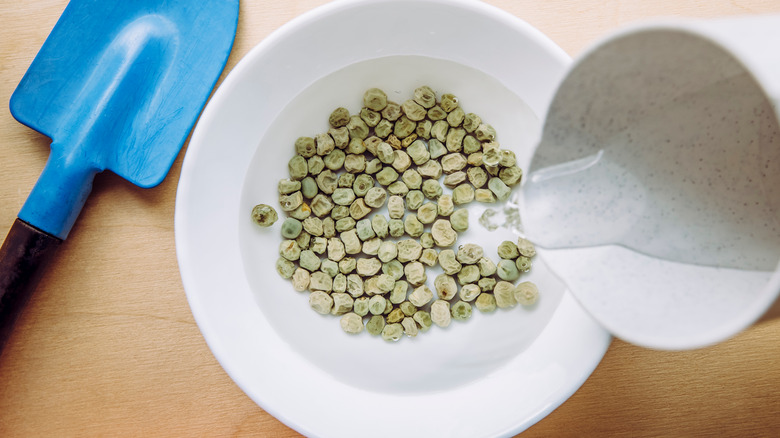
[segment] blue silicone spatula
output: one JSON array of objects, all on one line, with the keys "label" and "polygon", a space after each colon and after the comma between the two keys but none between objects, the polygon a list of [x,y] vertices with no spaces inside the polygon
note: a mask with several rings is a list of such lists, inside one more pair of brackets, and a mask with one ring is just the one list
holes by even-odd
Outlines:
[{"label": "blue silicone spatula", "polygon": [[140,187],[154,187],[165,178],[225,65],[236,33],[239,7],[239,0],[135,0],[131,1],[71,0],[10,99],[10,112],[20,122],[52,138],[51,153],[43,171],[0,248],[0,352],[6,342],[16,318],[34,289],[38,273],[70,231],[91,190],[93,178],[98,173],[108,169]]}]

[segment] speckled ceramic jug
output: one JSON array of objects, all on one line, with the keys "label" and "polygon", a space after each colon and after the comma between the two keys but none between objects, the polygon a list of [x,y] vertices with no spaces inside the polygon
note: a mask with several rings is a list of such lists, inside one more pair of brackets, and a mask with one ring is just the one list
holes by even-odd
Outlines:
[{"label": "speckled ceramic jug", "polygon": [[526,234],[537,243],[542,256],[594,318],[619,338],[644,346],[665,349],[695,348],[724,340],[752,324],[772,306],[780,290],[780,133],[778,117],[780,92],[780,15],[704,21],[683,20],[627,28],[598,42],[579,59],[562,82],[549,109],[539,144],[522,191],[521,210]]}]

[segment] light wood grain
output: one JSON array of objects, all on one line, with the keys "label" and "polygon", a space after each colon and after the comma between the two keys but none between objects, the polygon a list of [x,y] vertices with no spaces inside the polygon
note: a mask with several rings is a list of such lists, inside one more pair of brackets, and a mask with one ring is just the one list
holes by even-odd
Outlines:
[{"label": "light wood grain", "polygon": [[[0,361],[0,436],[238,436],[283,437],[298,435],[259,408],[229,379],[209,351],[191,315],[179,277],[173,238],[174,198],[183,152],[162,184],[154,189],[139,189],[112,175],[100,175],[78,222],[19,321]],[[689,352],[656,352],[615,341],[593,375],[572,398],[524,434],[528,436],[778,436],[780,425],[780,319],[759,324],[721,345]],[[15,122],[6,106],[12,92],[67,2],[62,0],[0,2],[0,144],[0,235],[4,236],[41,171],[48,152],[48,139]],[[780,13],[780,3],[775,0],[712,1],[698,0],[572,0],[530,1],[492,0],[488,1],[530,22],[574,56],[601,35],[629,22],[650,17],[677,15],[707,17],[746,13]],[[244,0],[242,4],[237,38],[226,72],[259,41],[292,18],[327,1],[323,0],[276,1]]]}]

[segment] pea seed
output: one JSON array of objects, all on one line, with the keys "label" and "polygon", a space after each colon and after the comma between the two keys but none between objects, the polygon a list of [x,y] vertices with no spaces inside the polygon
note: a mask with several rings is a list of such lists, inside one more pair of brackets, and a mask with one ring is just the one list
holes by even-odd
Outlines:
[{"label": "pea seed", "polygon": [[321,264],[321,260],[313,251],[309,250],[303,250],[300,254],[300,258],[299,263],[301,267],[311,272],[315,272],[320,268]]},{"label": "pea seed", "polygon": [[487,149],[483,151],[482,160],[484,165],[490,174],[492,168],[493,169],[496,170],[500,161],[500,153],[495,149]]},{"label": "pea seed", "polygon": [[[333,306],[330,313],[336,316],[345,314],[352,311],[353,307],[354,300],[349,294],[343,293],[339,293],[335,292],[330,295],[333,300]],[[360,323],[362,328],[362,318]]]},{"label": "pea seed", "polygon": [[534,244],[526,239],[520,237],[517,242],[517,246],[520,254],[526,257],[532,257],[536,255],[536,252]]},{"label": "pea seed", "polygon": [[[301,190],[301,182],[297,180],[283,179],[278,182],[278,191],[280,195],[290,194],[297,191]],[[259,205],[265,205],[264,203]]]},{"label": "pea seed", "polygon": [[486,189],[476,189],[474,193],[474,198],[477,202],[486,203],[492,203],[496,201],[496,197],[490,190]]},{"label": "pea seed", "polygon": [[324,292],[320,291],[313,291],[309,296],[309,304],[316,312],[324,315],[329,314],[333,306],[333,300],[330,295]]},{"label": "pea seed", "polygon": [[394,150],[398,150],[402,148],[402,147],[407,147],[414,140],[412,135],[404,138],[404,141],[407,141],[408,138],[412,138],[412,140],[408,140],[408,143],[404,146],[404,144],[395,134],[391,134],[387,136],[386,142],[391,145]]},{"label": "pea seed", "polygon": [[419,138],[426,139],[430,139],[430,133],[432,126],[432,122],[429,120],[423,120],[418,122],[414,134]]},{"label": "pea seed", "polygon": [[475,301],[475,306],[480,312],[485,313],[489,313],[495,311],[496,307],[496,301],[494,295],[490,293],[482,293],[478,295]]},{"label": "pea seed", "polygon": [[415,214],[408,214],[404,220],[404,231],[412,237],[419,237],[424,231],[424,225],[420,222]]},{"label": "pea seed", "polygon": [[452,195],[448,194],[444,194],[437,199],[438,215],[446,217],[452,214],[454,210],[454,205]]},{"label": "pea seed", "polygon": [[374,208],[381,208],[384,204],[387,199],[388,195],[387,191],[380,187],[373,187],[369,189],[364,198],[364,201],[367,206]]},{"label": "pea seed", "polygon": [[321,191],[325,194],[330,195],[334,192],[338,185],[338,177],[330,170],[325,170],[318,174],[316,178],[317,185]]},{"label": "pea seed", "polygon": [[315,291],[332,292],[332,277],[326,273],[322,271],[316,271],[311,274],[309,288],[311,291]]},{"label": "pea seed", "polygon": [[478,282],[478,285],[483,292],[492,292],[496,284],[496,280],[494,278],[490,277],[483,277],[485,278],[481,278]]},{"label": "pea seed", "polygon": [[436,219],[438,215],[438,205],[434,202],[427,202],[420,207],[417,212],[417,217],[420,222],[424,224],[429,224],[433,223]]},{"label": "pea seed", "polygon": [[420,236],[419,240],[420,244],[424,249],[428,248],[432,248],[436,245],[430,232],[425,232]]},{"label": "pea seed", "polygon": [[461,128],[452,128],[448,130],[445,142],[446,147],[448,151],[453,152],[461,152],[463,144],[462,143],[465,136],[465,130]]},{"label": "pea seed", "polygon": [[405,115],[403,115],[395,122],[393,132],[394,135],[399,138],[403,138],[408,136],[412,134],[416,128],[416,122],[411,119]]},{"label": "pea seed", "polygon": [[363,96],[363,102],[364,106],[372,110],[376,111],[380,111],[384,109],[387,105],[387,96],[384,91],[378,88],[371,88],[366,90]]},{"label": "pea seed", "polygon": [[375,127],[374,133],[381,138],[387,138],[392,132],[394,126],[392,122],[387,119],[381,119]]},{"label": "pea seed", "polygon": [[458,186],[465,182],[467,178],[465,172],[461,171],[457,171],[447,175],[444,179],[444,186],[453,189]]},{"label": "pea seed", "polygon": [[509,196],[512,190],[500,179],[495,177],[490,179],[488,183],[488,187],[495,195],[497,199],[501,201],[505,201]]},{"label": "pea seed", "polygon": [[311,235],[303,230],[295,240],[298,244],[301,249],[308,249],[310,244],[311,239]]},{"label": "pea seed", "polygon": [[292,284],[295,291],[301,292],[307,289],[309,285],[310,279],[310,272],[302,268],[297,268],[292,276]]},{"label": "pea seed", "polygon": [[278,219],[278,215],[274,208],[266,204],[259,204],[252,208],[252,220],[258,225],[262,227],[269,227],[273,225]]},{"label": "pea seed", "polygon": [[417,168],[418,173],[425,178],[429,178],[437,180],[441,177],[442,173],[442,168],[438,161],[432,160],[422,165]]},{"label": "pea seed", "polygon": [[497,266],[497,274],[500,279],[507,281],[514,281],[518,279],[520,274],[513,260],[502,259]]},{"label": "pea seed", "polygon": [[396,281],[400,280],[404,276],[403,265],[397,260],[392,260],[383,264],[382,272],[392,277]]},{"label": "pea seed", "polygon": [[472,166],[478,167],[483,165],[483,153],[481,152],[477,152],[475,153],[469,154],[467,157],[467,163]]},{"label": "pea seed", "polygon": [[516,259],[520,255],[516,244],[510,241],[504,241],[499,244],[497,250],[498,256],[503,259]]},{"label": "pea seed", "polygon": [[376,155],[382,163],[387,164],[393,164],[395,157],[393,148],[386,142],[381,142],[377,147],[376,151]]},{"label": "pea seed", "polygon": [[409,192],[409,189],[403,181],[397,181],[387,186],[387,190],[391,195],[404,196]]},{"label": "pea seed", "polygon": [[282,278],[287,279],[291,278],[294,274],[295,268],[296,270],[295,264],[283,257],[280,257],[276,263],[276,269],[279,274]]},{"label": "pea seed", "polygon": [[367,151],[372,155],[377,156],[377,152],[379,144],[383,142],[382,139],[376,136],[371,136],[366,138],[363,143]]},{"label": "pea seed", "polygon": [[482,144],[474,137],[470,135],[466,135],[463,140],[462,145],[463,143],[463,153],[467,155],[478,152],[482,151]]},{"label": "pea seed", "polygon": [[467,320],[471,317],[472,313],[472,308],[470,304],[464,301],[458,301],[452,305],[451,311],[452,319],[463,321]]},{"label": "pea seed", "polygon": [[427,115],[429,119],[434,121],[438,121],[446,119],[447,114],[440,106],[436,105],[428,109]]},{"label": "pea seed", "polygon": [[394,286],[391,292],[390,291],[389,301],[394,304],[399,304],[403,302],[406,298],[408,290],[408,283],[404,281],[400,280],[395,282]]},{"label": "pea seed", "polygon": [[378,273],[382,267],[382,263],[376,258],[370,257],[372,258],[362,258],[357,260],[357,273],[360,275],[365,277],[372,276]]},{"label": "pea seed", "polygon": [[339,128],[332,128],[328,130],[328,134],[333,138],[336,149],[345,149],[348,145],[350,140],[349,135],[348,129],[345,127],[341,127]]},{"label": "pea seed", "polygon": [[356,260],[352,257],[345,257],[338,262],[339,266],[339,272],[346,275],[350,273],[355,270],[356,266]]},{"label": "pea seed", "polygon": [[376,174],[376,179],[378,183],[384,186],[387,186],[398,179],[398,173],[391,167],[385,167]]},{"label": "pea seed", "polygon": [[369,312],[369,297],[359,297],[354,300],[353,307],[353,312],[358,315],[362,317],[362,316],[366,316]]},{"label": "pea seed", "polygon": [[411,239],[400,240],[396,245],[396,255],[400,263],[406,263],[417,260],[420,256],[422,252],[422,247],[418,241]]},{"label": "pea seed", "polygon": [[431,131],[431,136],[435,139],[442,143],[445,143],[447,138],[448,132],[450,128],[448,123],[444,120],[439,120],[434,122]]},{"label": "pea seed", "polygon": [[434,281],[434,286],[436,290],[438,298],[442,300],[450,300],[456,295],[458,291],[458,287],[456,283],[454,278],[450,275],[446,274],[439,274]]},{"label": "pea seed", "polygon": [[361,172],[365,169],[366,163],[364,155],[352,154],[347,154],[345,157],[344,166],[345,170],[350,173],[357,173]]},{"label": "pea seed", "polygon": [[409,210],[414,211],[418,210],[422,205],[425,198],[422,191],[418,190],[411,190],[406,196],[406,206]]},{"label": "pea seed", "polygon": [[480,271],[480,275],[483,277],[490,277],[496,273],[497,267],[493,261],[486,257],[480,256],[476,263]]},{"label": "pea seed", "polygon": [[407,169],[409,170],[404,171],[402,176],[402,180],[407,186],[411,190],[419,189],[422,184],[422,178],[416,170],[412,169]]},{"label": "pea seed", "polygon": [[352,296],[356,298],[361,296],[364,294],[363,281],[361,277],[357,274],[347,274],[347,292]]},{"label": "pea seed", "polygon": [[394,218],[388,221],[389,231],[390,236],[395,237],[402,237],[405,231],[404,228],[404,224],[403,220]]},{"label": "pea seed", "polygon": [[284,240],[280,245],[279,250],[279,254],[285,259],[290,261],[294,261],[298,260],[301,254],[301,250],[297,242],[293,240]]},{"label": "pea seed", "polygon": [[416,306],[410,302],[408,301],[403,301],[399,306],[399,307],[404,314],[404,315],[409,316],[413,316],[416,311],[418,310]]},{"label": "pea seed", "polygon": [[526,272],[530,270],[531,266],[532,266],[531,261],[529,258],[524,256],[520,256],[515,260],[515,264],[519,272]]},{"label": "pea seed", "polygon": [[480,117],[473,113],[465,114],[463,122],[463,127],[467,132],[471,133],[475,131],[482,122]]},{"label": "pea seed", "polygon": [[484,253],[483,248],[476,244],[468,243],[459,247],[457,253],[456,258],[460,263],[465,264],[475,264],[483,257]]},{"label": "pea seed", "polygon": [[496,136],[496,131],[491,125],[482,123],[474,130],[475,135],[479,141],[491,141],[495,140]]},{"label": "pea seed", "polygon": [[436,96],[434,91],[428,86],[422,86],[415,89],[413,94],[414,98],[413,98],[416,103],[425,108],[429,108],[433,107],[436,103]]},{"label": "pea seed", "polygon": [[[409,303],[419,308],[424,306],[428,304],[433,298],[433,292],[429,289],[427,285],[422,285],[414,289],[409,296]],[[409,316],[412,316],[417,310],[415,307],[408,312],[404,312]]]},{"label": "pea seed", "polygon": [[360,253],[362,247],[360,239],[358,238],[357,233],[355,229],[351,229],[340,234],[340,237],[345,246],[346,253],[352,255]]},{"label": "pea seed", "polygon": [[377,254],[379,259],[383,262],[386,263],[396,258],[398,253],[397,248],[395,242],[390,241],[386,241],[381,243]]},{"label": "pea seed", "polygon": [[458,262],[454,251],[450,249],[446,249],[439,252],[438,259],[439,263],[443,270],[445,274],[450,275],[457,275],[457,273],[461,271],[462,265]]},{"label": "pea seed", "polygon": [[459,102],[458,98],[452,94],[447,93],[442,95],[440,101],[440,105],[444,111],[448,112],[448,113],[458,108]]},{"label": "pea seed", "polygon": [[297,238],[300,234],[302,230],[302,226],[301,222],[295,219],[291,218],[287,218],[282,224],[281,229],[281,235],[287,239],[293,239]]},{"label": "pea seed", "polygon": [[413,320],[417,323],[420,331],[425,332],[431,327],[432,323],[431,317],[429,313],[423,310],[418,310],[413,316]]},{"label": "pea seed", "polygon": [[358,334],[364,330],[363,321],[361,317],[355,313],[351,312],[343,315],[340,321],[340,325],[343,330],[347,333],[352,334]]},{"label": "pea seed", "polygon": [[316,254],[324,254],[327,248],[327,239],[323,237],[314,237],[311,245],[309,249]]},{"label": "pea seed", "polygon": [[427,110],[422,106],[418,103],[410,99],[402,103],[401,106],[402,111],[408,119],[415,122],[423,120],[427,114]]},{"label": "pea seed", "polygon": [[374,179],[370,175],[364,174],[359,174],[356,178],[352,188],[354,192],[357,197],[363,197],[367,194],[368,190],[374,186]]},{"label": "pea seed", "polygon": [[356,224],[356,222],[353,218],[349,217],[345,217],[336,221],[335,228],[337,232],[342,232],[347,231],[354,228]]},{"label": "pea seed", "polygon": [[316,150],[317,155],[324,156],[328,154],[335,149],[335,143],[332,137],[327,133],[320,133],[315,136]]},{"label": "pea seed", "polygon": [[464,265],[457,275],[458,281],[461,285],[476,283],[480,278],[479,268],[475,265]]},{"label": "pea seed", "polygon": [[465,118],[465,114],[462,108],[458,107],[450,111],[447,117],[448,124],[452,127],[457,127],[461,125]]},{"label": "pea seed", "polygon": [[430,154],[427,148],[425,143],[421,140],[415,140],[407,149],[407,153],[413,162],[418,166],[423,164],[430,159]]},{"label": "pea seed", "polygon": [[488,178],[486,172],[480,167],[472,167],[467,170],[467,176],[469,181],[475,188],[479,188],[483,187],[486,183]]},{"label": "pea seed", "polygon": [[315,141],[312,137],[299,137],[295,142],[295,147],[296,153],[306,158],[312,157],[316,152],[316,148]]},{"label": "pea seed", "polygon": [[512,167],[516,167],[517,160],[516,159],[516,155],[513,151],[505,149],[500,150],[500,156],[501,156],[499,164],[502,167],[507,168]]},{"label": "pea seed", "polygon": [[452,194],[454,205],[461,205],[469,203],[474,200],[475,193],[473,187],[469,184],[464,183],[458,186],[454,189]]},{"label": "pea seed", "polygon": [[449,326],[451,321],[450,305],[449,301],[437,300],[432,303],[431,308],[431,318],[433,323],[440,327],[445,328]]},{"label": "pea seed", "polygon": [[333,171],[338,171],[343,167],[345,159],[345,152],[339,149],[336,149],[326,155],[323,159],[325,166],[329,169]]},{"label": "pea seed", "polygon": [[344,126],[348,123],[350,115],[348,109],[340,107],[333,111],[329,117],[329,123],[332,127],[336,128]]},{"label": "pea seed", "polygon": [[438,253],[435,249],[431,248],[425,248],[422,252],[420,257],[418,260],[422,263],[428,266],[432,267],[436,265],[438,258]]},{"label": "pea seed", "polygon": [[347,282],[346,275],[339,272],[333,279],[333,292],[343,293],[346,292]]},{"label": "pea seed", "polygon": [[350,215],[353,219],[358,220],[362,219],[369,214],[371,210],[365,203],[364,198],[358,198],[350,204]]},{"label": "pea seed", "polygon": [[349,131],[350,138],[357,138],[364,139],[368,136],[369,128],[363,120],[357,115],[350,116],[350,120],[346,126]]},{"label": "pea seed", "polygon": [[311,217],[304,220],[302,225],[304,229],[308,233],[314,236],[323,236],[323,229],[322,222],[319,218]]},{"label": "pea seed", "polygon": [[315,180],[310,176],[306,176],[301,182],[301,192],[304,198],[310,199],[317,195],[319,189]]},{"label": "pea seed", "polygon": [[481,288],[476,284],[465,284],[461,289],[459,293],[460,299],[465,302],[470,302],[475,300],[481,293]]},{"label": "pea seed", "polygon": [[375,295],[370,298],[369,305],[369,312],[373,315],[379,315],[383,314],[384,310],[385,310],[386,302],[385,298],[380,295]]},{"label": "pea seed", "polygon": [[[431,233],[437,246],[444,247],[449,247],[453,245],[457,239],[457,233],[453,228],[451,222],[445,219],[438,219],[432,224]],[[440,258],[441,260],[441,253]]]},{"label": "pea seed", "polygon": [[517,302],[514,296],[514,292],[515,288],[513,284],[507,281],[498,281],[494,287],[493,294],[495,298],[496,304],[499,308],[507,308],[515,306]]},{"label": "pea seed", "polygon": [[443,156],[448,152],[446,148],[442,142],[432,137],[428,142],[428,148],[430,159],[437,159]]},{"label": "pea seed", "polygon": [[341,239],[333,237],[328,240],[328,246],[327,250],[329,259],[338,262],[346,256],[345,247]]},{"label": "pea seed", "polygon": [[389,342],[393,342],[397,341],[402,337],[403,331],[403,326],[398,323],[392,323],[384,326],[382,330],[381,335],[384,340]]},{"label": "pea seed", "polygon": [[362,252],[368,255],[378,255],[378,252],[381,245],[382,241],[381,239],[375,237],[367,240],[363,242],[362,248]]},{"label": "pea seed", "polygon": [[304,201],[301,205],[291,212],[288,212],[289,216],[293,218],[301,221],[307,219],[311,214],[311,209],[309,205]]},{"label": "pea seed", "polygon": [[407,282],[413,286],[417,287],[423,285],[427,279],[424,266],[420,262],[414,261],[409,263],[404,266],[404,272]]},{"label": "pea seed", "polygon": [[500,169],[499,174],[499,179],[503,181],[507,186],[512,186],[517,184],[521,181],[523,174],[522,169],[515,165],[513,166],[507,167]]},{"label": "pea seed", "polygon": [[374,127],[378,124],[381,119],[381,114],[378,112],[365,107],[361,109],[359,114],[361,118],[366,124],[366,125],[370,127]]},{"label": "pea seed", "polygon": [[403,319],[401,323],[403,327],[405,334],[410,337],[415,337],[419,333],[418,329],[417,324],[412,317],[407,316],[407,317]]},{"label": "pea seed", "polygon": [[335,221],[331,217],[327,217],[322,220],[323,226],[323,237],[330,238],[334,237],[336,232],[335,227]]},{"label": "pea seed", "polygon": [[442,187],[439,184],[438,180],[434,179],[429,179],[424,181],[422,187],[422,191],[425,197],[429,199],[438,199],[442,195],[443,191]]},{"label": "pea seed", "polygon": [[398,323],[405,317],[405,315],[401,310],[400,308],[395,308],[391,310],[391,311],[387,316],[387,322],[391,324]]},{"label": "pea seed", "polygon": [[383,316],[379,315],[375,315],[371,317],[366,325],[366,331],[373,336],[377,336],[383,333],[383,330],[385,326],[385,320]]},{"label": "pea seed", "polygon": [[450,216],[450,220],[452,228],[457,232],[463,232],[467,230],[469,226],[469,213],[467,209],[459,209]]},{"label": "pea seed", "polygon": [[282,210],[287,212],[295,210],[298,207],[303,203],[303,194],[299,191],[288,195],[281,195],[279,198],[279,202]]},{"label": "pea seed", "polygon": [[351,138],[349,143],[345,151],[350,154],[363,154],[366,150],[365,145],[362,139],[356,138]]}]

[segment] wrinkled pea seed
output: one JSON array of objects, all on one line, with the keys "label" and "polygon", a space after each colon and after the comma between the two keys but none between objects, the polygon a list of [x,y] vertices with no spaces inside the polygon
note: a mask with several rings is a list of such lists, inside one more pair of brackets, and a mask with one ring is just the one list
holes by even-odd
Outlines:
[{"label": "wrinkled pea seed", "polygon": [[297,291],[301,292],[305,290],[309,287],[310,277],[310,272],[305,269],[299,267],[295,271],[292,276],[292,280],[293,288]]},{"label": "wrinkled pea seed", "polygon": [[275,223],[278,219],[278,215],[274,208],[268,205],[264,204],[259,204],[252,208],[251,216],[253,221],[258,225],[262,227],[269,227]]},{"label": "wrinkled pea seed", "polygon": [[482,293],[475,299],[475,306],[480,312],[487,313],[495,311],[496,307],[496,301],[494,295],[489,293]]}]

